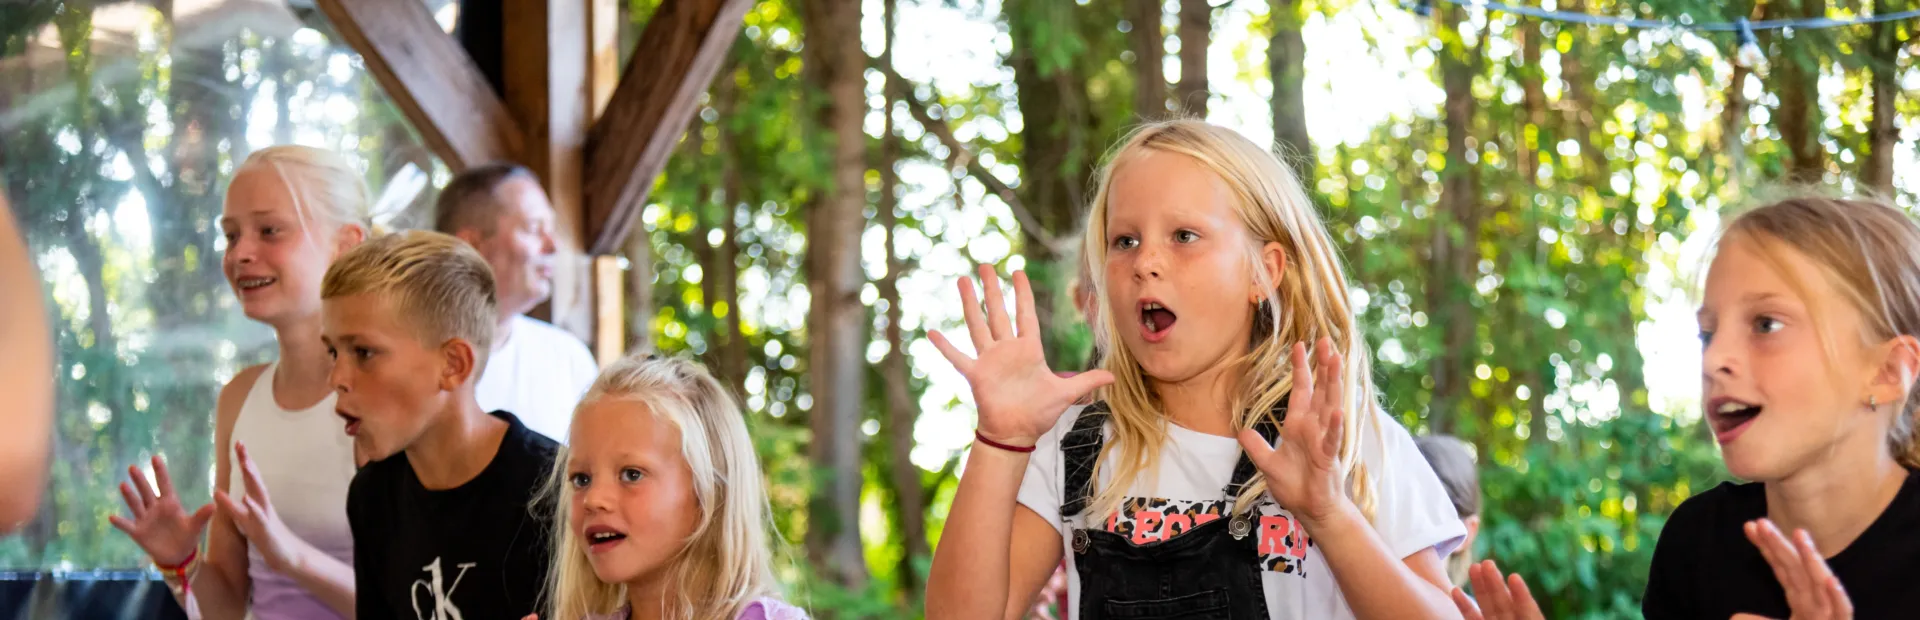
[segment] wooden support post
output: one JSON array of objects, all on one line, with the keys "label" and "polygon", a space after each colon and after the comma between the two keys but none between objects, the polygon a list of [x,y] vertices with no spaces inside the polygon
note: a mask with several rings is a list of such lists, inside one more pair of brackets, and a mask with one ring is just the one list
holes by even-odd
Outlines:
[{"label": "wooden support post", "polygon": [[594,341],[592,265],[581,250],[586,231],[582,197],[583,148],[591,121],[588,94],[588,50],[586,1],[580,0],[505,0],[503,8],[506,25],[503,50],[507,106],[524,131],[525,147],[519,160],[539,176],[555,210],[555,242],[558,249],[551,300],[534,312],[585,341]]},{"label": "wooden support post", "polygon": [[359,52],[370,72],[424,139],[431,150],[456,172],[481,163],[515,159],[522,146],[521,127],[459,44],[438,26],[422,1],[400,2],[388,0],[317,0],[317,4],[350,47]]},{"label": "wooden support post", "polygon": [[595,311],[596,336],[593,345],[598,363],[604,368],[624,355],[626,344],[624,300],[625,275],[618,256],[601,255],[593,257],[594,289],[596,302]]},{"label": "wooden support post", "polygon": [[[588,73],[588,93],[591,118],[599,118],[612,98],[620,79],[620,51],[619,46],[620,0],[586,0],[590,35]],[[595,326],[596,332],[594,349],[600,364],[604,367],[623,356],[628,344],[625,287],[625,276],[618,256],[595,256],[594,267],[596,309]],[[634,232],[645,236],[645,230]]]},{"label": "wooden support post", "polygon": [[644,28],[628,67],[602,117],[594,123],[587,146],[586,205],[590,247],[596,254],[617,252],[693,113],[697,97],[708,87],[739,31],[745,11],[754,3],[750,0],[663,0]]}]

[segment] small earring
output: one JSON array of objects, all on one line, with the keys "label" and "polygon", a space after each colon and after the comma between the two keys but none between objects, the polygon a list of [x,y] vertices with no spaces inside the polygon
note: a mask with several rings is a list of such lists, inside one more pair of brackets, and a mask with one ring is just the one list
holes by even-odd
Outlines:
[{"label": "small earring", "polygon": [[1876,395],[1869,395],[1869,408],[1873,410],[1877,410],[1878,406],[1877,397]]}]

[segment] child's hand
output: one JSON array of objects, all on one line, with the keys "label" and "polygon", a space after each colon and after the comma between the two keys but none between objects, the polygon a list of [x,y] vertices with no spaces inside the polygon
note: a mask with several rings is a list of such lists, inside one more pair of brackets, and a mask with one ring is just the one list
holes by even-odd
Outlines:
[{"label": "child's hand", "polygon": [[1469,576],[1479,601],[1470,598],[1459,588],[1452,589],[1452,599],[1466,620],[1544,620],[1544,616],[1521,576],[1516,573],[1503,580],[1495,562],[1487,560],[1469,567]]},{"label": "child's hand", "polygon": [[1270,492],[1278,502],[1311,529],[1316,524],[1324,522],[1350,503],[1345,494],[1339,459],[1344,427],[1342,360],[1331,339],[1323,337],[1316,345],[1317,367],[1309,369],[1305,344],[1296,343],[1292,354],[1293,378],[1287,413],[1280,430],[1280,444],[1273,448],[1253,429],[1242,430],[1238,438],[1252,461],[1266,477]]},{"label": "child's hand", "polygon": [[215,490],[215,499],[220,509],[235,525],[253,548],[259,551],[270,568],[283,574],[291,574],[297,571],[310,547],[287,527],[280,518],[272,502],[262,476],[243,443],[235,442],[235,459],[232,464],[244,481],[245,495],[237,499],[227,494],[225,490]]},{"label": "child's hand", "polygon": [[[1848,596],[1805,530],[1796,530],[1792,542],[1769,520],[1764,518],[1744,524],[1745,535],[1756,545],[1771,567],[1786,593],[1793,620],[1841,620],[1853,618],[1853,609]],[[1739,614],[1735,618],[1761,618],[1750,614]]]},{"label": "child's hand", "polygon": [[1017,335],[1008,318],[995,273],[990,265],[982,265],[979,272],[984,285],[986,314],[982,314],[971,279],[963,277],[959,282],[964,315],[978,358],[968,358],[938,332],[930,332],[930,340],[971,384],[978,413],[978,433],[995,442],[1018,446],[1030,446],[1059,420],[1060,416],[1083,395],[1114,380],[1112,374],[1103,370],[1093,370],[1062,379],[1046,366],[1032,291],[1024,272],[1016,272],[1013,277],[1020,325]]},{"label": "child's hand", "polygon": [[133,516],[132,520],[116,515],[109,516],[110,525],[124,532],[140,546],[156,564],[163,566],[178,566],[188,561],[196,551],[201,534],[214,512],[214,505],[208,504],[189,514],[182,506],[165,463],[158,454],[151,458],[158,488],[149,486],[147,478],[135,467],[128,467],[132,485],[122,482],[119,489]]}]

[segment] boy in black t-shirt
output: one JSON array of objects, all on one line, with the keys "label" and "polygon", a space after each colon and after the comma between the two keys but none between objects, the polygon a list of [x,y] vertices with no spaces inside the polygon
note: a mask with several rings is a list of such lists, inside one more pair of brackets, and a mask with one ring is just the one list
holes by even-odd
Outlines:
[{"label": "boy in black t-shirt", "polygon": [[533,501],[554,461],[558,444],[533,432],[508,412],[485,413],[475,401],[474,387],[490,351],[495,317],[494,283],[487,264],[467,244],[444,234],[415,231],[375,238],[346,253],[333,263],[322,284],[323,339],[336,360],[331,378],[338,396],[337,409],[357,447],[373,461],[360,470],[350,487],[347,510],[354,538],[358,619],[518,619],[534,611],[547,576],[552,505]]}]

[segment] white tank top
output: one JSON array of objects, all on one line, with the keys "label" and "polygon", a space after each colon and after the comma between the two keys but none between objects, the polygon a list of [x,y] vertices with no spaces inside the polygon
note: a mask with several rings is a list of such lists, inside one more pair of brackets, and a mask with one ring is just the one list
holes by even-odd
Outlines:
[{"label": "white tank top", "polygon": [[[273,392],[273,378],[278,363],[269,364],[249,391],[233,427],[232,440],[245,443],[262,477],[277,514],[293,533],[323,552],[352,566],[353,545],[346,509],[348,488],[356,470],[351,438],[345,434],[342,420],[335,413],[336,394],[330,392],[323,400],[303,410],[289,411],[279,407]],[[250,616],[263,620],[340,618],[290,578],[269,569],[261,554],[250,545],[248,549],[251,590]],[[228,453],[233,467],[227,492],[237,500],[245,496],[245,478],[236,457]]]}]

